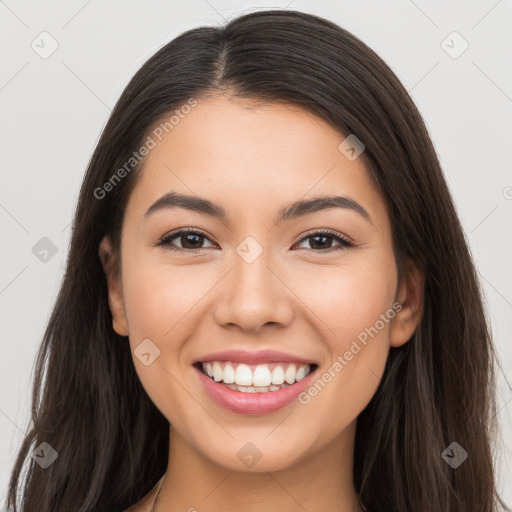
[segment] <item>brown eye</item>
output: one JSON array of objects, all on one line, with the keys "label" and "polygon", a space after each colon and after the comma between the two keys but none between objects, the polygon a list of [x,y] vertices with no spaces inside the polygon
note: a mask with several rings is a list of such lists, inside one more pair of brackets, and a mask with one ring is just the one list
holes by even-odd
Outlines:
[{"label": "brown eye", "polygon": [[[330,230],[325,230],[323,231],[318,231],[310,233],[303,237],[299,243],[300,244],[305,241],[309,241],[310,247],[305,249],[316,251],[314,252],[326,252],[331,249],[333,250],[340,249],[346,249],[355,245],[340,233],[337,233]],[[333,247],[333,241],[337,241],[338,245]]]},{"label": "brown eye", "polygon": [[[203,232],[196,230],[182,230],[165,236],[155,245],[160,246],[164,246],[172,250],[194,251],[200,249],[210,248],[208,247],[203,247],[204,241],[210,239]],[[175,243],[176,240],[180,245],[176,246]]]}]

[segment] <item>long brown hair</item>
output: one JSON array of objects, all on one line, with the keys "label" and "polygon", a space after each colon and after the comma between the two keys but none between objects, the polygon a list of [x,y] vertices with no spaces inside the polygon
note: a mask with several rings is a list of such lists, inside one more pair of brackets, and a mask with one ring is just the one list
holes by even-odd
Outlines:
[{"label": "long brown hair", "polygon": [[[189,100],[220,90],[265,102],[286,101],[314,113],[344,134],[353,134],[365,144],[364,158],[389,208],[397,263],[413,262],[425,272],[424,315],[412,339],[402,347],[391,349],[382,381],[373,399],[358,418],[354,466],[354,485],[362,504],[369,509],[408,512],[491,512],[506,507],[496,493],[492,456],[496,409],[494,381],[495,357],[475,269],[434,148],[417,108],[393,72],[370,48],[344,29],[324,19],[302,12],[271,10],[241,16],[220,27],[203,27],[188,31],[164,46],[139,69],[120,97],[103,132],[86,171],[76,209],[65,275],[38,353],[33,390],[32,423],[19,452],[10,480],[7,507],[28,512],[121,511],[144,497],[166,471],[170,424],[148,397],[135,372],[129,346],[113,331],[105,277],[97,251],[101,239],[109,233],[118,255],[124,209],[144,163],[144,159],[104,194],[97,193],[143,144],[151,127]],[[58,459],[45,470],[32,460],[32,451],[45,441],[58,453]],[[454,470],[440,455],[454,441],[470,455],[467,460]]]}]

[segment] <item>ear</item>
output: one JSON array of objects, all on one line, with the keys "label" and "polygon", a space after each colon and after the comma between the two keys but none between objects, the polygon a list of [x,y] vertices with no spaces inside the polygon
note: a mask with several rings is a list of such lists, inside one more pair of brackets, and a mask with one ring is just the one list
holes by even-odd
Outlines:
[{"label": "ear", "polygon": [[408,342],[416,329],[421,319],[423,312],[424,278],[424,273],[417,268],[417,266],[409,262],[405,266],[397,289],[396,300],[401,306],[392,321],[391,326],[390,345],[394,347],[398,347]]},{"label": "ear", "polygon": [[126,336],[129,334],[128,329],[120,276],[120,270],[117,259],[113,254],[111,242],[107,235],[100,242],[98,253],[99,258],[100,258],[107,281],[108,289],[108,300],[113,319],[113,328],[115,332],[122,336]]}]

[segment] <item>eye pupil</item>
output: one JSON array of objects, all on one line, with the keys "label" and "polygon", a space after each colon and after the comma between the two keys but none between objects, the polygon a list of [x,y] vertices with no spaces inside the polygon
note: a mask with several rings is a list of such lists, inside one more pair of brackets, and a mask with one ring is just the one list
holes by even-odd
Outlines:
[{"label": "eye pupil", "polygon": [[[315,249],[322,248],[326,248],[322,245],[326,243],[326,240],[331,240],[332,243],[332,237],[328,236],[319,235],[315,235],[311,237],[311,240],[316,240],[320,239],[323,241],[318,244],[316,242],[310,243],[311,248]],[[328,247],[330,247],[330,244],[328,244]]]},{"label": "eye pupil", "polygon": [[[196,234],[192,234],[188,233],[190,234],[182,234],[180,237],[180,241],[182,245],[183,248],[188,249],[201,248],[202,241],[203,235]],[[196,243],[192,242],[192,244],[189,244],[192,238]],[[185,244],[184,242],[185,239]]]}]

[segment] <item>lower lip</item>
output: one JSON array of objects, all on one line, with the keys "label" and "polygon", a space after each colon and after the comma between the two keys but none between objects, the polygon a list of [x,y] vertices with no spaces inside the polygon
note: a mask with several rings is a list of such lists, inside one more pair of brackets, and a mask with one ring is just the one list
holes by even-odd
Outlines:
[{"label": "lower lip", "polygon": [[233,390],[223,385],[218,383],[195,367],[202,385],[211,398],[219,405],[232,412],[241,414],[252,415],[259,415],[274,412],[284,407],[296,399],[301,392],[308,388],[317,368],[300,381],[277,391],[269,391],[265,393],[249,393]]}]

